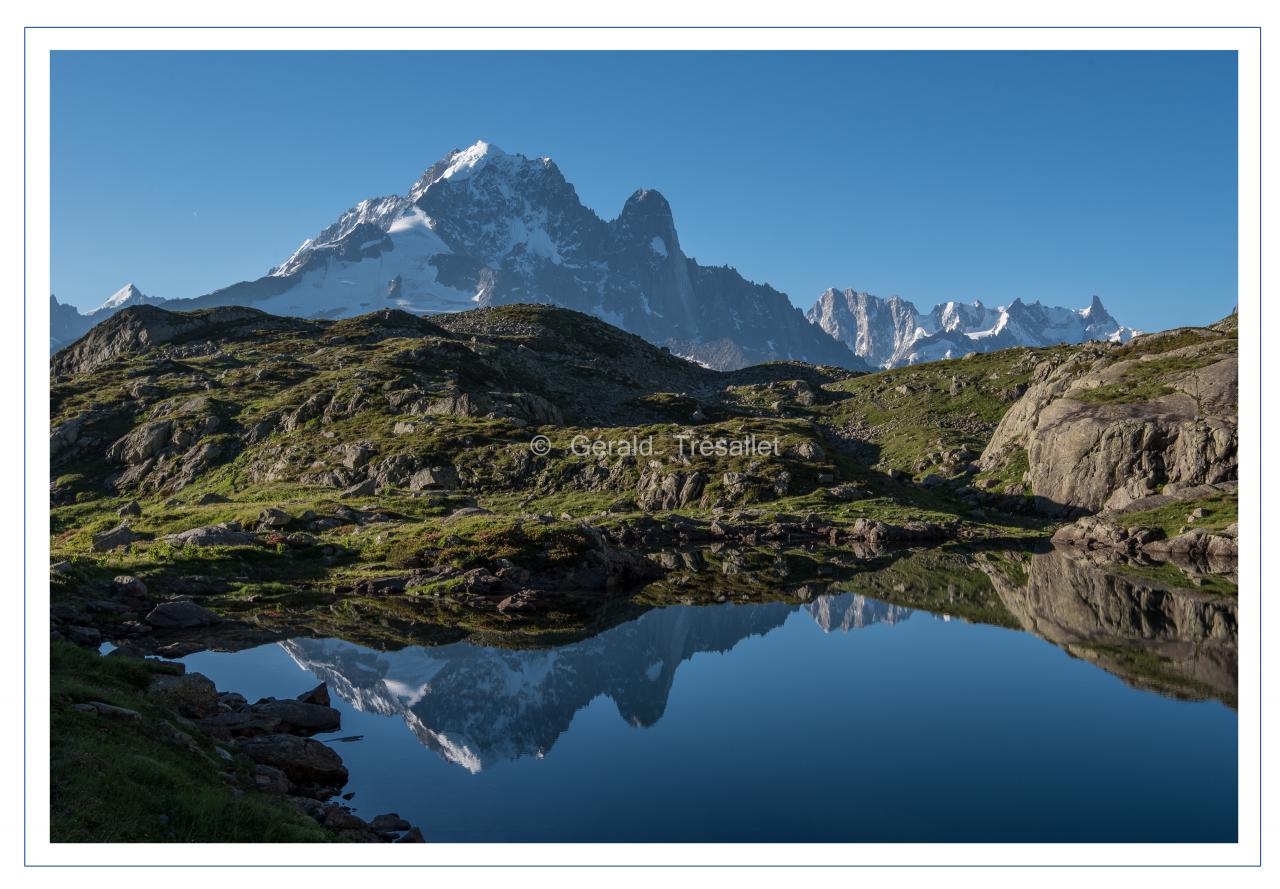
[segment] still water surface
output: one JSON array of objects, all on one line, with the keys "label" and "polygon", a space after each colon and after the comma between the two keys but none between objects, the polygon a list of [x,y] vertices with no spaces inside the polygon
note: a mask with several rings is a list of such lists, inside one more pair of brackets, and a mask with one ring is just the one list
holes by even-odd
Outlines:
[{"label": "still water surface", "polygon": [[1237,719],[1233,710],[1217,699],[1185,700],[1145,690],[1029,632],[955,620],[847,593],[800,604],[676,606],[653,610],[589,639],[550,649],[519,651],[463,643],[380,652],[339,640],[296,639],[233,653],[203,652],[186,657],[188,667],[247,697],[293,696],[325,680],[344,721],[341,732],[326,736],[351,770],[352,807],[364,817],[395,810],[437,841],[1232,841],[1236,838]]}]

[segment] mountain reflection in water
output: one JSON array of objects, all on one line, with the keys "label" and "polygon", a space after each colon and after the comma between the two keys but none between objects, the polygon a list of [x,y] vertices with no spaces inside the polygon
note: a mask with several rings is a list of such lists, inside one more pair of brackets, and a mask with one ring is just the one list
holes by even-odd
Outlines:
[{"label": "mountain reflection in water", "polygon": [[363,817],[394,810],[422,827],[429,841],[860,841],[1230,842],[1237,836],[1237,599],[1231,565],[1157,564],[1070,551],[1030,552],[937,548],[852,556],[846,551],[750,555],[723,550],[681,560],[673,584],[650,586],[633,604],[650,610],[565,645],[517,649],[531,635],[488,633],[471,641],[380,650],[335,639],[300,638],[236,651],[204,651],[185,658],[190,668],[248,696],[294,694],[325,680],[344,719],[337,746],[351,773],[352,804]]},{"label": "mountain reflection in water", "polygon": [[[761,605],[677,606],[652,610],[634,620],[584,640],[555,648],[524,650],[479,647],[465,642],[431,648],[414,647],[382,653],[340,640],[295,639],[280,643],[298,665],[329,684],[332,691],[361,711],[401,716],[412,733],[427,747],[474,773],[497,761],[545,754],[570,724],[576,713],[601,694],[613,700],[626,723],[639,727],[655,724],[663,715],[679,665],[699,652],[727,652],[744,639],[769,633],[796,611],[795,605],[771,603]],[[879,623],[894,624],[910,616],[911,610],[850,593],[819,597],[804,607],[823,631],[847,631]]]},{"label": "mountain reflection in water", "polygon": [[[483,647],[467,642],[380,652],[338,639],[293,639],[280,644],[298,665],[329,684],[334,693],[362,712],[401,717],[417,740],[447,760],[475,773],[499,761],[547,754],[578,712],[601,695],[613,701],[622,719],[634,727],[652,726],[662,718],[680,665],[702,652],[727,652],[749,637],[767,635],[800,610],[826,632],[848,631],[879,624],[892,625],[911,617],[911,608],[848,592],[816,596],[802,605],[779,603],[660,607],[589,638],[557,647],[533,649]],[[972,576],[985,577],[991,608],[1007,626],[1018,627],[1116,675],[1137,688],[1189,699],[1216,698],[1234,707],[1236,698],[1236,599],[1145,577],[1133,566],[1093,560],[1086,554],[1055,550],[1030,557],[1022,571],[1009,571],[1008,562],[978,558],[963,563]],[[919,583],[940,585],[954,602],[957,579],[944,573]],[[910,601],[914,590],[901,582],[893,592]]]}]

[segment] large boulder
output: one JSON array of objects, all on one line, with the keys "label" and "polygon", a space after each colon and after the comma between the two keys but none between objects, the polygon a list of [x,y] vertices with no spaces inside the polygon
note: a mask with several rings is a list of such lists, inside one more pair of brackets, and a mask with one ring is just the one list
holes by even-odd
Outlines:
[{"label": "large boulder", "polygon": [[1030,387],[1003,417],[981,457],[981,468],[997,472],[1023,450],[1029,467],[1026,477],[1040,509],[1050,514],[1067,515],[1121,509],[1169,484],[1188,486],[1227,482],[1236,478],[1238,461],[1236,338],[1208,329],[1188,329],[1138,339],[1114,355],[1103,346],[1088,347],[1058,365],[1047,359],[1037,369]]},{"label": "large boulder", "polygon": [[347,783],[348,773],[339,755],[326,745],[313,739],[284,734],[269,734],[240,741],[239,750],[255,763],[273,767],[284,773],[295,785],[320,789],[340,788]]},{"label": "large boulder", "polygon": [[409,480],[410,491],[418,491],[430,489],[452,490],[458,486],[458,476],[456,470],[451,466],[436,466],[422,469],[414,473]]},{"label": "large boulder", "polygon": [[119,439],[107,449],[106,456],[109,461],[131,465],[141,464],[158,455],[169,445],[173,428],[173,422],[167,419],[146,422]]},{"label": "large boulder", "polygon": [[145,619],[149,625],[162,629],[186,629],[207,626],[217,623],[220,619],[215,613],[192,601],[183,599],[163,602],[155,606]]},{"label": "large boulder", "polygon": [[666,471],[661,463],[652,460],[641,472],[635,491],[635,499],[637,506],[646,511],[671,510],[696,504],[701,499],[707,480],[705,473],[696,470],[691,472],[682,470]]},{"label": "large boulder", "polygon": [[250,533],[242,531],[237,524],[224,522],[213,525],[197,527],[163,537],[163,541],[175,546],[191,545],[200,547],[219,546],[242,546],[256,544],[256,538]]},{"label": "large boulder", "polygon": [[316,704],[290,699],[272,700],[268,699],[249,706],[248,712],[276,720],[280,726],[280,730],[291,734],[310,735],[322,732],[337,731],[341,726],[341,717],[339,711],[329,706]]},{"label": "large boulder", "polygon": [[340,713],[331,707],[294,700],[266,699],[255,704],[217,713],[201,720],[200,727],[217,736],[243,738],[280,733],[306,736],[338,730],[341,726]]},{"label": "large boulder", "polygon": [[182,715],[193,719],[206,718],[218,712],[220,707],[217,690],[213,682],[200,673],[189,673],[180,675],[161,674],[153,677],[148,688],[148,694],[157,699],[163,704],[174,708]]},{"label": "large boulder", "polygon": [[133,532],[126,521],[115,527],[92,538],[92,549],[96,552],[106,552],[121,546],[127,545],[139,539],[139,535]]}]

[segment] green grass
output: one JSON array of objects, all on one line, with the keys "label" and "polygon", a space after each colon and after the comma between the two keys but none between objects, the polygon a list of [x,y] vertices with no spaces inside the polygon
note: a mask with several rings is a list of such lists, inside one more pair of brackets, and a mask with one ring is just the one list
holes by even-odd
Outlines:
[{"label": "green grass", "polygon": [[[1222,349],[1209,349],[1194,355],[1176,355],[1133,362],[1125,367],[1122,375],[1117,381],[1094,388],[1078,388],[1070,391],[1070,397],[1076,400],[1094,404],[1142,403],[1152,401],[1178,391],[1176,383],[1181,375],[1216,363],[1228,355],[1228,348],[1225,344]],[[1234,351],[1234,345],[1230,345],[1230,351]]]},{"label": "green grass", "polygon": [[[239,795],[219,776],[224,770],[249,768],[245,760],[234,766],[221,758],[208,740],[194,733],[200,752],[167,741],[152,726],[152,720],[174,721],[174,714],[154,707],[143,692],[153,673],[144,661],[104,656],[63,643],[53,643],[51,654],[51,839],[56,842],[324,842],[335,838],[282,801],[250,792]],[[141,722],[124,721],[76,711],[74,703],[98,701],[141,712],[148,718]]]},{"label": "green grass", "polygon": [[910,473],[929,471],[929,466],[921,467],[922,462],[936,464],[942,452],[961,448],[980,453],[1001,418],[1027,385],[1041,362],[1060,363],[1072,354],[1069,346],[1044,349],[1015,349],[889,370],[831,384],[823,388],[839,400],[825,411],[826,422],[851,429],[875,446],[877,465]]},{"label": "green grass", "polygon": [[[1168,537],[1176,536],[1183,528],[1204,530],[1210,532],[1219,531],[1238,521],[1238,499],[1235,493],[1222,493],[1210,497],[1173,502],[1150,510],[1126,512],[1117,517],[1116,521],[1126,527],[1136,526],[1158,528]],[[1206,509],[1206,517],[1188,521],[1189,513],[1198,508]]]},{"label": "green grass", "polygon": [[1026,449],[1016,448],[1009,453],[1002,464],[995,469],[980,473],[975,478],[976,482],[986,481],[993,490],[1004,493],[1031,495],[1030,484],[1025,480],[1030,468],[1029,459]]}]

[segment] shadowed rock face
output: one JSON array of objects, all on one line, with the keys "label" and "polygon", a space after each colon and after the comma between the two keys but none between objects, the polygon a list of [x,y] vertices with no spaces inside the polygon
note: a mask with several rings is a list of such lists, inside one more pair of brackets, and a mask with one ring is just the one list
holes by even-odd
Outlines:
[{"label": "shadowed rock face", "polygon": [[982,468],[998,468],[1015,450],[1025,449],[1030,467],[1026,479],[1043,510],[1052,514],[1072,514],[1119,508],[1156,492],[1164,484],[1200,485],[1234,481],[1238,469],[1237,365],[1234,333],[1203,329],[1200,341],[1165,351],[1140,352],[1120,360],[1103,350],[1080,353],[1057,367],[1042,365],[1033,384],[1001,421],[981,457]]},{"label": "shadowed rock face", "polygon": [[1033,557],[1025,586],[1016,584],[998,572],[988,571],[1004,604],[1025,629],[1118,676],[1134,686],[1189,699],[1217,698],[1234,708],[1237,694],[1238,600],[1143,577],[1136,566],[1114,558],[1055,550]]}]

